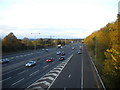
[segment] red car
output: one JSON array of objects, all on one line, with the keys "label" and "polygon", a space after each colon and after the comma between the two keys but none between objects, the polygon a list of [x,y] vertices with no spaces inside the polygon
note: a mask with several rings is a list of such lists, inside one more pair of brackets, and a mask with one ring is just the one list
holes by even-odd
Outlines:
[{"label": "red car", "polygon": [[49,58],[51,59],[47,59],[46,62],[53,62],[54,58]]}]

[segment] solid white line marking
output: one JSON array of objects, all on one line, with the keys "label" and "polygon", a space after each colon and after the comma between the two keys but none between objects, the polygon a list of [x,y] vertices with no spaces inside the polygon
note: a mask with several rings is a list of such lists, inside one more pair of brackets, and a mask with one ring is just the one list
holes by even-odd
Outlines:
[{"label": "solid white line marking", "polygon": [[9,77],[5,79],[0,81],[1,82],[5,81],[11,78],[12,77]]},{"label": "solid white line marking", "polygon": [[18,74],[18,75],[23,73],[29,70],[25,70],[19,73]]},{"label": "solid white line marking", "polygon": [[34,75],[36,73],[40,71],[38,70],[29,75],[30,76]]},{"label": "solid white line marking", "polygon": [[83,90],[83,53],[82,55],[82,63],[81,70],[82,68],[81,73],[81,89]]},{"label": "solid white line marking", "polygon": [[24,78],[20,79],[20,80],[16,82],[11,85],[12,86],[22,81],[23,80],[25,79]]},{"label": "solid white line marking", "polygon": [[67,76],[70,78],[71,76],[72,75]]},{"label": "solid white line marking", "polygon": [[[66,63],[65,64],[61,71],[55,78],[52,82],[47,89],[47,90],[51,89],[50,88],[53,84],[59,75],[65,67],[68,62]],[[73,53],[68,59],[68,61],[73,57]]]},{"label": "solid white line marking", "polygon": [[93,67],[94,67],[98,77],[101,83],[104,90],[106,90],[106,89],[102,80],[100,76],[94,63],[88,52],[89,51],[87,51],[89,58],[90,56],[90,60],[92,63]]},{"label": "solid white line marking", "polygon": [[90,56],[90,59],[92,63],[92,64],[94,67],[99,79],[104,89],[105,90],[106,90],[106,89],[102,80],[100,76],[94,63],[91,58]]}]

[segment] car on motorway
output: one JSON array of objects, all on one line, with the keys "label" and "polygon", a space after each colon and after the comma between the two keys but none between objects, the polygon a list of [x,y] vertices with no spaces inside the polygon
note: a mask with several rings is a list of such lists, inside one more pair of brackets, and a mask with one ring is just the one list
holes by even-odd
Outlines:
[{"label": "car on motorway", "polygon": [[59,61],[61,61],[65,60],[65,57],[63,56],[62,55],[59,59]]},{"label": "car on motorway", "polygon": [[47,62],[53,62],[54,60],[54,58],[50,58],[45,61]]},{"label": "car on motorway", "polygon": [[56,48],[61,48],[61,44],[60,44],[56,46],[58,47]]},{"label": "car on motorway", "polygon": [[63,49],[62,45],[61,48],[62,49]]},{"label": "car on motorway", "polygon": [[65,54],[65,52],[63,52],[62,51],[61,56],[64,56]]},{"label": "car on motorway", "polygon": [[62,53],[59,51],[55,54],[60,55]]},{"label": "car on motorway", "polygon": [[82,50],[82,46],[81,45],[79,49]]},{"label": "car on motorway", "polygon": [[81,49],[79,52],[78,50],[78,54],[82,54],[82,53]]},{"label": "car on motorway", "polygon": [[9,59],[7,58],[3,59],[0,59],[0,63],[2,64],[10,62],[9,61]]},{"label": "car on motorway", "polygon": [[45,49],[42,49],[43,52]]},{"label": "car on motorway", "polygon": [[28,67],[30,67],[36,65],[36,61],[30,61],[28,62],[27,62],[25,66]]},{"label": "car on motorway", "polygon": [[48,52],[48,49],[45,49],[46,52]]},{"label": "car on motorway", "polygon": [[76,47],[72,47],[72,50],[76,49],[74,48]]}]

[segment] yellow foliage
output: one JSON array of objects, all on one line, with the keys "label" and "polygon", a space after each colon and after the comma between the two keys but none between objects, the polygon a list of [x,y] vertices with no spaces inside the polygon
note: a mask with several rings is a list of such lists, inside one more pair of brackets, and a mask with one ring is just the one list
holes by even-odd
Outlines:
[{"label": "yellow foliage", "polygon": [[[101,70],[105,81],[107,86],[114,87],[120,87],[118,83],[119,82],[120,84],[120,38],[119,34],[120,30],[120,15],[116,21],[112,23],[108,23],[105,27],[101,28],[100,30],[93,33],[91,35],[84,39],[84,42],[86,46],[90,52],[96,52],[100,54],[97,54],[97,57],[101,58],[101,59],[103,63],[104,64],[100,66],[104,66],[100,68],[103,70]],[[100,57],[101,53],[104,54],[104,57]],[[111,84],[112,82],[113,86]],[[96,48],[98,49],[95,49]],[[98,61],[98,58],[97,59]]]}]

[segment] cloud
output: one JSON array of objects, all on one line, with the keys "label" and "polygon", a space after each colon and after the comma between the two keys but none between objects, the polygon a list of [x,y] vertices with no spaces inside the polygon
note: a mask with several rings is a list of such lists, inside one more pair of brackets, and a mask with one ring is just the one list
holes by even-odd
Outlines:
[{"label": "cloud", "polygon": [[0,25],[2,26],[0,30],[0,32],[6,32],[11,31],[19,35],[19,37],[24,37],[24,33],[25,34],[32,32],[39,33],[37,32],[44,33],[40,35],[44,35],[49,36],[50,34],[53,35],[53,33],[57,35],[58,34],[62,36],[67,36],[68,33],[70,35],[68,36],[76,37],[81,36],[79,37],[84,37],[91,33],[92,32],[99,29],[104,26],[109,22],[115,21],[117,14],[117,2],[118,0],[114,1],[116,0],[2,0],[0,6]]}]

